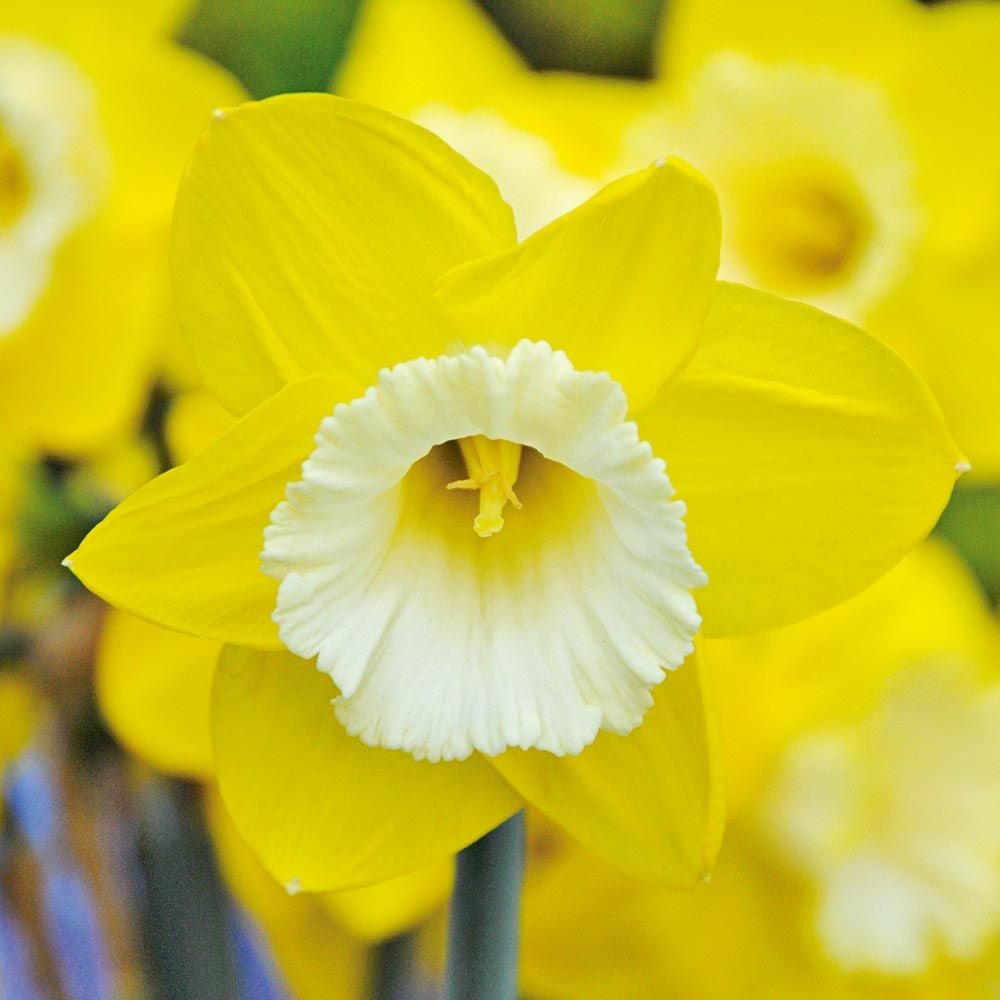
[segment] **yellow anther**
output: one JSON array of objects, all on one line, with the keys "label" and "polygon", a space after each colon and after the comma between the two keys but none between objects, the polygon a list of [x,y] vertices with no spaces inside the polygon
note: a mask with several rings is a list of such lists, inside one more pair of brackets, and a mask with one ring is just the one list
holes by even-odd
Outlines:
[{"label": "yellow anther", "polygon": [[513,489],[519,473],[521,450],[521,445],[502,440],[494,440],[481,435],[458,440],[469,478],[448,483],[446,489],[474,489],[480,491],[480,511],[473,523],[473,529],[481,537],[485,538],[500,532],[504,526],[503,509],[508,502],[519,510],[522,506]]}]

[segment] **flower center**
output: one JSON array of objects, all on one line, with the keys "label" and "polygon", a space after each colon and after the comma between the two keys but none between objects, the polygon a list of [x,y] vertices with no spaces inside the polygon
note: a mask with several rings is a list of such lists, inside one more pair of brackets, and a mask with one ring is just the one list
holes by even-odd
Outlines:
[{"label": "flower center", "polygon": [[481,435],[460,439],[458,443],[468,474],[468,478],[447,483],[447,489],[480,490],[479,511],[473,523],[473,530],[481,537],[489,537],[500,532],[504,526],[503,509],[509,501],[517,510],[523,507],[513,489],[519,474],[522,446],[506,441],[495,441]]},{"label": "flower center", "polygon": [[31,192],[31,179],[22,156],[1,126],[0,129],[0,229],[8,228],[16,222],[28,204]]},{"label": "flower center", "polygon": [[96,91],[88,79],[61,53],[21,37],[0,36],[0,335],[11,332],[27,320],[50,280],[57,253],[67,238],[94,214],[106,193],[108,175],[108,157],[98,112]]},{"label": "flower center", "polygon": [[432,760],[460,759],[475,751],[496,755],[513,746],[577,754],[604,728],[622,734],[638,726],[652,702],[650,691],[687,658],[700,622],[690,591],[706,579],[687,549],[682,505],[676,501],[664,467],[628,420],[625,393],[606,374],[576,371],[565,355],[542,343],[522,342],[501,358],[479,346],[459,355],[409,361],[383,373],[362,398],[337,407],[320,427],[315,449],[264,533],[263,568],[280,582],[274,618],[285,646],[330,674],[340,691],[334,706],[341,724],[365,742]]},{"label": "flower center", "polygon": [[818,890],[817,931],[826,952],[846,969],[910,975],[926,971],[940,952],[959,960],[974,957],[1000,925],[1000,748],[995,737],[1000,725],[1000,690],[984,686],[971,669],[955,662],[937,662],[911,668],[889,683],[877,708],[857,726],[808,735],[789,748],[766,799],[765,821],[768,832],[794,866],[813,878]]},{"label": "flower center", "polygon": [[746,177],[746,190],[735,204],[734,241],[757,283],[789,295],[803,297],[819,295],[846,282],[862,260],[872,233],[872,220],[862,192],[848,174],[823,161],[795,160]]}]

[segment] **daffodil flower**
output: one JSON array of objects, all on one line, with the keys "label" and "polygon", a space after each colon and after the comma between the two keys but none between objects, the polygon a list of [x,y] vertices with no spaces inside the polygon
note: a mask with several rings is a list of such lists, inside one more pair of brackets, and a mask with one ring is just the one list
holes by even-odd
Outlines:
[{"label": "daffodil flower", "polygon": [[806,622],[770,634],[710,643],[732,791],[730,828],[710,884],[682,895],[630,881],[551,831],[525,882],[522,968],[527,992],[560,998],[690,996],[719,999],[732,996],[983,997],[996,980],[996,934],[1000,926],[1000,823],[998,819],[1000,676],[997,625],[968,571],[945,547],[927,542],[864,594]]},{"label": "daffodil flower", "polygon": [[199,148],[178,197],[173,255],[178,311],[208,385],[240,419],[195,458],[136,492],[96,529],[67,563],[96,593],[160,625],[225,642],[214,685],[213,742],[220,790],[239,828],[279,880],[302,890],[342,888],[388,878],[453,853],[531,801],[587,844],[640,876],[690,884],[710,865],[722,829],[714,733],[695,637],[751,631],[801,618],[847,597],[881,574],[931,528],[962,462],[924,385],[888,349],[839,319],[736,285],[715,283],[720,225],[712,188],[681,162],[662,162],[620,180],[520,244],[494,183],[428,131],[388,113],[330,96],[296,94],[220,113]]},{"label": "daffodil flower", "polygon": [[1000,475],[1000,408],[992,377],[999,364],[993,331],[1000,284],[1000,182],[992,165],[1000,155],[1000,131],[994,111],[1000,85],[995,56],[1000,40],[1000,11],[985,3],[924,5],[902,0],[839,3],[823,9],[777,0],[738,10],[720,0],[678,0],[664,20],[659,57],[664,96],[659,108],[627,132],[624,163],[648,156],[650,149],[683,156],[706,173],[718,189],[725,222],[721,275],[816,304],[864,326],[899,351],[925,376],[978,476]]},{"label": "daffodil flower", "polygon": [[166,24],[176,12],[174,3],[124,4],[101,2],[84,6],[64,0],[41,0],[37,3],[9,3],[0,14],[0,429],[33,449],[85,457],[107,449],[131,429],[145,406],[145,393],[161,358],[170,323],[166,265],[167,236],[174,191],[191,144],[214,105],[240,100],[240,90],[221,69],[167,41]]}]

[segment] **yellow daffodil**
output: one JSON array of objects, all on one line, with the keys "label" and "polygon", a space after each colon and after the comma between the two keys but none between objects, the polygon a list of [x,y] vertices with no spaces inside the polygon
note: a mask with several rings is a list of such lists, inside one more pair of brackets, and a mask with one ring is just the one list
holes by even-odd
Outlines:
[{"label": "yellow daffodil", "polygon": [[173,255],[177,308],[209,387],[241,419],[191,461],[138,491],[106,519],[67,562],[83,581],[114,604],[164,626],[226,643],[214,683],[213,742],[220,789],[238,827],[280,882],[310,891],[363,885],[412,870],[460,849],[530,801],[594,849],[641,876],[690,884],[709,866],[722,828],[713,731],[695,636],[747,632],[801,618],[852,594],[885,571],[932,526],[962,462],[924,385],[885,347],[839,319],[736,285],[714,283],[720,228],[713,191],[683,163],[661,162],[614,184],[518,245],[511,212],[488,178],[425,129],[367,106],[324,95],[294,95],[218,114],[179,192]]},{"label": "yellow daffodil", "polygon": [[724,221],[720,276],[816,304],[865,327],[904,355],[929,382],[977,476],[1000,476],[1000,395],[994,389],[998,357],[992,319],[1000,309],[1000,181],[993,166],[1000,155],[1000,127],[994,110],[1000,82],[993,55],[1000,44],[1000,10],[981,2],[922,5],[911,0],[859,0],[827,7],[776,0],[735,10],[723,0],[677,0],[664,16],[658,82],[644,84],[530,71],[472,0],[367,0],[346,61],[333,84],[338,92],[406,115],[434,130],[495,178],[514,209],[522,236],[571,207],[602,181],[665,155],[680,155],[708,176],[719,192]]},{"label": "yellow daffodil", "polygon": [[724,221],[721,275],[811,302],[861,324],[905,355],[926,377],[977,474],[1000,476],[1000,400],[991,377],[1000,364],[993,321],[1000,303],[1000,178],[993,166],[1000,154],[1000,126],[995,111],[1000,85],[995,56],[1000,40],[1000,11],[991,4],[964,2],[928,6],[904,0],[840,3],[823,7],[773,0],[739,9],[721,0],[677,0],[664,20],[660,69],[665,88],[663,105],[631,130],[625,165],[650,155],[678,154],[705,172],[718,189]]},{"label": "yellow daffodil", "polygon": [[176,185],[192,143],[213,107],[239,100],[239,90],[221,69],[167,41],[166,25],[177,17],[176,3],[100,3],[83,6],[64,0],[41,0],[37,3],[6,4],[0,16],[0,428],[36,449],[72,455],[94,454],[125,434],[141,412],[170,321],[166,260],[168,226]]},{"label": "yellow daffodil", "polygon": [[[688,894],[667,893],[624,880],[563,840],[553,839],[528,876],[525,898],[524,970],[527,988],[539,995],[572,998],[607,996],[716,998],[733,996],[992,997],[1000,978],[1000,814],[1000,633],[967,572],[945,548],[930,544],[910,556],[870,590],[835,610],[766,636],[712,643],[711,654],[735,795],[726,842],[710,884]],[[605,988],[625,976],[628,989]]]}]

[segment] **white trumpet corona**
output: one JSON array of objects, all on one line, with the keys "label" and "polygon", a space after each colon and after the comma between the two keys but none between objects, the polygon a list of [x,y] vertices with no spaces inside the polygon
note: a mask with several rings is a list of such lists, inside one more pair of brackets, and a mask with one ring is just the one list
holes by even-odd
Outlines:
[{"label": "white trumpet corona", "polygon": [[604,728],[623,735],[639,725],[652,702],[651,689],[690,654],[700,621],[691,591],[706,581],[687,547],[683,504],[674,497],[665,467],[628,418],[626,394],[607,374],[577,371],[564,354],[543,343],[522,341],[503,356],[480,347],[434,359],[415,359],[385,371],[363,397],[337,407],[318,429],[315,449],[270,519],[262,556],[265,571],[280,581],[275,617],[283,643],[300,657],[315,657],[339,688],[335,712],[348,731],[370,745],[408,751],[420,760],[461,759],[476,751],[495,756],[509,747],[536,748],[560,755],[580,753]]}]

